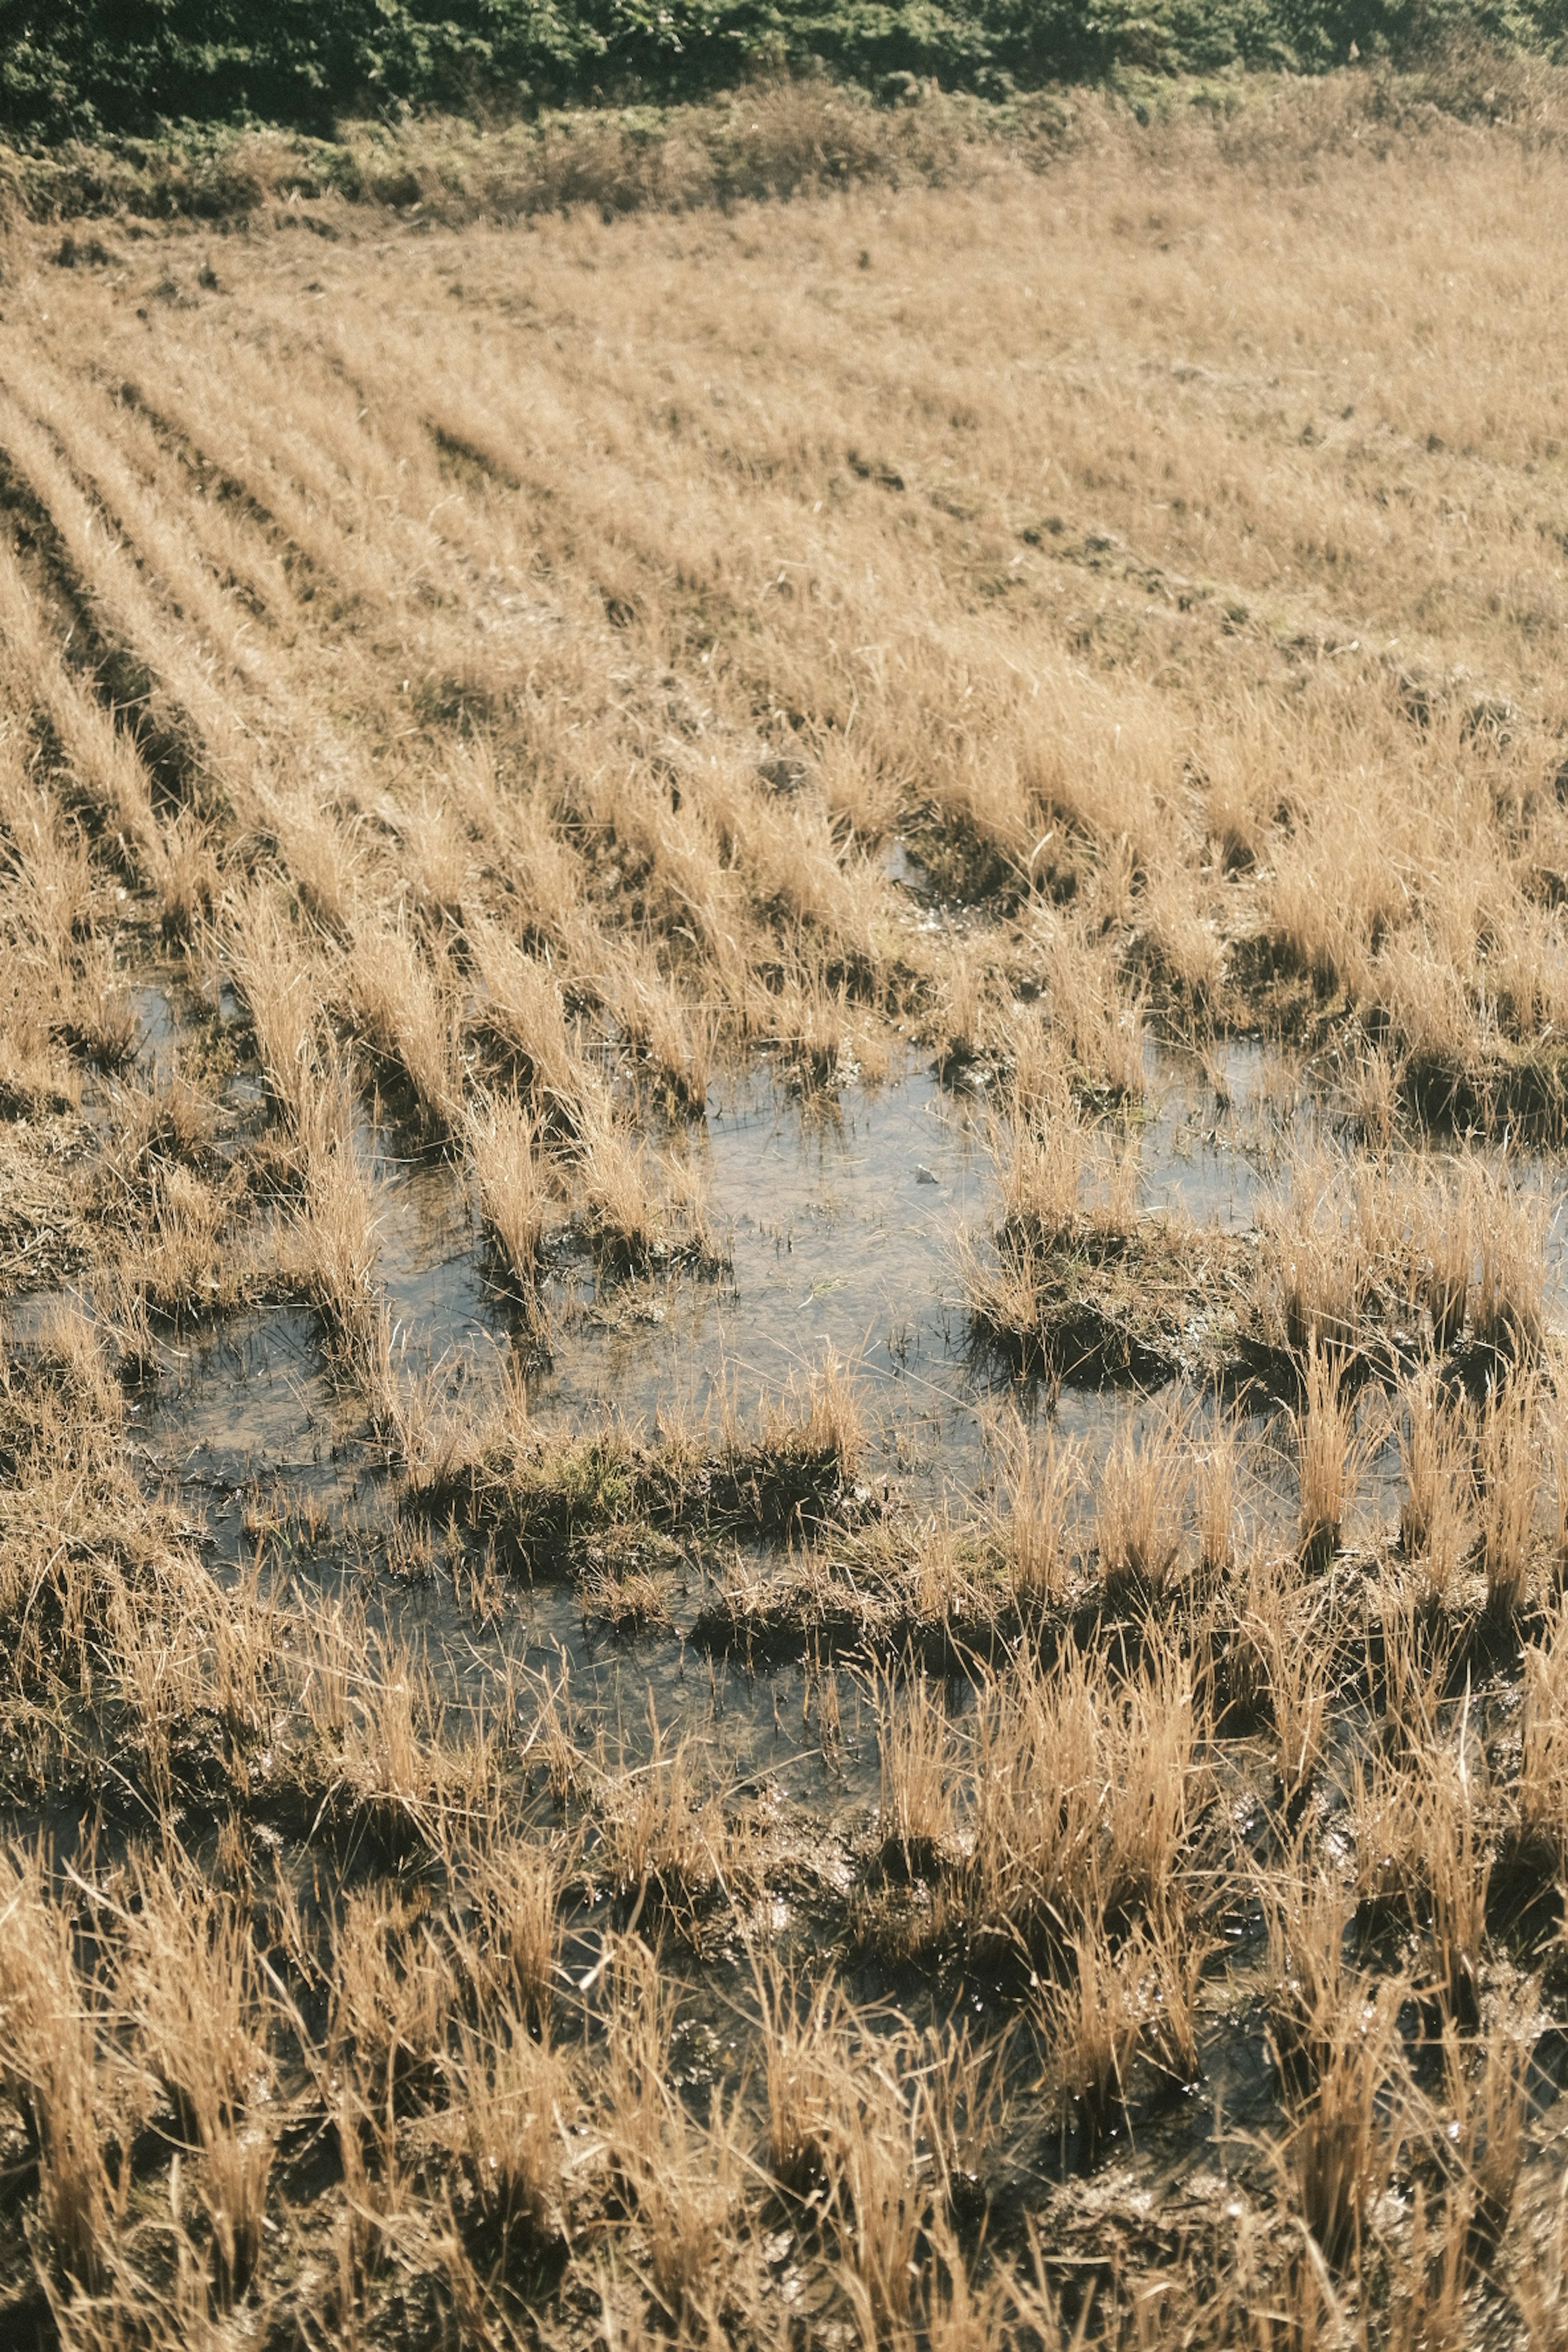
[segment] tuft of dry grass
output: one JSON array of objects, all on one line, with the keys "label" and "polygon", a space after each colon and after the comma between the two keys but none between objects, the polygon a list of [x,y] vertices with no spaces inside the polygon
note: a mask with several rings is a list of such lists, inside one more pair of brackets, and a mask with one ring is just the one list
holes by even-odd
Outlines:
[{"label": "tuft of dry grass", "polygon": [[1100,1468],[1095,1495],[1095,1530],[1101,1576],[1108,1600],[1116,1607],[1135,1594],[1159,1601],[1177,1573],[1184,1549],[1184,1522],[1190,1469],[1184,1422],[1173,1412],[1139,1432],[1131,1421],[1125,1422]]},{"label": "tuft of dry grass", "polygon": [[321,1312],[332,1341],[353,1375],[367,1375],[380,1363],[381,1325],[376,1274],[379,1255],[377,1206],[374,1188],[349,1149],[312,1151],[308,1164],[303,1196],[295,1220],[293,1239],[300,1282]]},{"label": "tuft of dry grass", "polygon": [[1321,1569],[1331,1561],[1341,1542],[1344,1518],[1355,1487],[1358,1446],[1352,1398],[1347,1391],[1342,1360],[1331,1352],[1321,1351],[1315,1336],[1308,1343],[1302,1405],[1292,1412],[1300,1496],[1300,1537],[1302,1559],[1310,1567]]},{"label": "tuft of dry grass", "polygon": [[901,1689],[890,1673],[874,1690],[878,1714],[880,1786],[878,1820],[887,1858],[895,1859],[905,1876],[922,1875],[938,1865],[950,1843],[952,1821],[949,1783],[952,1741],[942,1700],[923,1674],[917,1675]]},{"label": "tuft of dry grass", "polygon": [[[1146,1672],[1099,1704],[1092,1661],[1072,1651],[1048,1671],[1019,1659],[1011,1675],[986,1679],[977,1695],[964,1780],[958,1792],[970,1839],[963,1897],[975,1935],[1020,1939],[1030,1952],[1049,1956],[1078,1922],[1092,1929],[1142,1914],[1174,1918],[1182,1915],[1180,1865],[1193,1825],[1204,1810],[1195,1755],[1200,1717],[1188,1662],[1157,1643]],[[1042,1810],[1030,1793],[1043,1784],[1061,1790],[1059,1807]]]},{"label": "tuft of dry grass", "polygon": [[1523,1649],[1524,1696],[1518,1797],[1521,1820],[1529,1844],[1554,1854],[1562,1853],[1568,1839],[1568,1643],[1564,1643],[1561,1603],[1548,1619],[1542,1640]]},{"label": "tuft of dry grass", "polygon": [[503,2261],[517,2241],[537,2246],[559,2231],[567,2147],[562,2118],[575,2104],[569,2068],[542,2034],[536,2039],[521,2018],[499,2020],[488,2048],[466,2024],[461,2027],[452,2076],[462,2121],[464,2166],[485,2229],[495,2233]]},{"label": "tuft of dry grass", "polygon": [[535,1128],[516,1097],[491,1097],[469,1108],[465,1135],[477,1181],[481,1217],[495,1240],[510,1273],[527,1297],[533,1294],[552,1195],[542,1158],[536,1150]]},{"label": "tuft of dry grass", "polygon": [[1473,1181],[1472,1221],[1477,1238],[1479,1266],[1474,1318],[1475,1338],[1508,1362],[1531,1362],[1539,1355],[1543,1334],[1546,1276],[1544,1261],[1545,1221],[1542,1204],[1521,1195],[1505,1178],[1477,1170]]},{"label": "tuft of dry grass", "polygon": [[1037,1434],[1016,1411],[997,1429],[998,1461],[1007,1512],[1002,1531],[1014,1590],[1021,1601],[1034,1607],[1054,1605],[1061,1599],[1070,1556],[1068,1546],[1069,1512],[1083,1485],[1083,1468],[1076,1445],[1059,1441],[1054,1430]]},{"label": "tuft of dry grass", "polygon": [[1345,1945],[1352,1909],[1347,1888],[1321,1867],[1311,1868],[1298,1853],[1280,1872],[1261,1874],[1258,1888],[1267,1932],[1271,2034],[1276,2060],[1283,2076],[1307,2092],[1335,2065],[1345,2020],[1360,2007],[1363,1989],[1347,1965]]},{"label": "tuft of dry grass", "polygon": [[1276,1737],[1276,1768],[1280,1792],[1288,1806],[1293,1806],[1303,1795],[1323,1761],[1331,1695],[1331,1665],[1319,1643],[1320,1621],[1310,1607],[1300,1603],[1288,1618],[1278,1618],[1268,1628],[1268,1699]]},{"label": "tuft of dry grass", "polygon": [[1064,2149],[1075,2124],[1086,2161],[1094,2161],[1109,2134],[1125,2115],[1144,2023],[1138,1978],[1141,1955],[1135,1943],[1114,1954],[1102,1935],[1079,1934],[1071,1946],[1067,1982],[1050,1987],[1043,2000],[1040,2021],[1047,2047]]},{"label": "tuft of dry grass", "polygon": [[1531,1377],[1517,1375],[1505,1385],[1489,1387],[1480,1419],[1477,1451],[1482,1563],[1489,1606],[1506,1618],[1516,1615],[1525,1597],[1539,1486],[1539,1465],[1536,1444],[1540,1408],[1539,1386]]},{"label": "tuft of dry grass", "polygon": [[1341,2011],[1310,2092],[1301,2104],[1284,2157],[1295,2207],[1331,2272],[1353,2273],[1374,2207],[1399,2159],[1400,2121],[1397,2099],[1389,2106],[1390,2085],[1403,2070],[1396,2018],[1402,1990],[1396,1983],[1381,1986],[1371,2004]]},{"label": "tuft of dry grass", "polygon": [[1400,1538],[1406,1555],[1420,1561],[1426,1592],[1435,1603],[1446,1603],[1469,1547],[1474,1502],[1470,1437],[1463,1404],[1446,1396],[1435,1369],[1428,1366],[1409,1383],[1399,1434],[1401,1466],[1405,1488],[1400,1514]]},{"label": "tuft of dry grass", "polygon": [[999,1164],[1003,1225],[1028,1234],[1047,1251],[1070,1239],[1083,1225],[1109,1232],[1124,1231],[1133,1219],[1136,1168],[1129,1153],[1117,1153],[1108,1138],[1084,1120],[1066,1094],[1039,1114],[1041,1123],[1016,1122],[1009,1132]]},{"label": "tuft of dry grass", "polygon": [[348,960],[345,978],[348,1006],[359,1032],[388,1061],[399,1066],[411,1089],[418,1118],[428,1130],[439,1132],[449,1127],[463,1096],[460,1054],[451,988],[437,959],[424,953],[405,926],[363,923],[356,932]]},{"label": "tuft of dry grass", "polygon": [[99,2002],[79,1972],[70,1916],[48,1897],[37,1860],[5,1864],[0,1965],[0,2074],[7,2097],[20,2112],[38,2174],[38,2216],[47,2253],[60,2279],[90,2294],[103,2284],[113,2259],[116,2221],[121,2209],[106,2156],[113,2112],[99,2045]]},{"label": "tuft of dry grass", "polygon": [[1236,1539],[1241,1464],[1241,1448],[1236,1418],[1220,1411],[1216,1406],[1212,1428],[1203,1433],[1195,1464],[1194,1506],[1197,1531],[1199,1569],[1210,1579],[1221,1578],[1232,1566]]}]

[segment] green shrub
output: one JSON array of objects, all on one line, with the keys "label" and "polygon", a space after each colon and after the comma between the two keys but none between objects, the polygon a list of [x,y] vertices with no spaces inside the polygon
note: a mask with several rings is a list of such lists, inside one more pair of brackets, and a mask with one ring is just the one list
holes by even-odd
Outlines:
[{"label": "green shrub", "polygon": [[1101,76],[1119,68],[1206,73],[1237,64],[1320,68],[1360,54],[1408,59],[1457,33],[1500,43],[1553,48],[1568,27],[1568,0],[446,0],[440,14],[426,0],[12,0],[0,13],[0,122],[13,133],[49,139],[147,131],[170,121],[269,122],[323,132],[344,112],[430,106],[508,113],[568,99],[675,97],[731,85],[761,68],[822,66],[895,100],[917,79],[994,97],[1046,80]]}]

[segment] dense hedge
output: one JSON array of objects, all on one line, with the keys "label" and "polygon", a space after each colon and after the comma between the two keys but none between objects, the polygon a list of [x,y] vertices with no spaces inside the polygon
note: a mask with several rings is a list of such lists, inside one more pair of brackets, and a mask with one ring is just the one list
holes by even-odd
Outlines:
[{"label": "dense hedge", "polygon": [[1568,29],[1568,0],[0,0],[0,126],[37,136],[148,130],[168,120],[258,120],[322,130],[338,115],[401,103],[504,107],[598,94],[665,98],[723,85],[761,65],[822,65],[868,83],[907,73],[992,95],[1042,80],[1099,75],[1117,66],[1207,72],[1236,62],[1316,68],[1361,53],[1407,57],[1459,29],[1505,42],[1553,48]]}]

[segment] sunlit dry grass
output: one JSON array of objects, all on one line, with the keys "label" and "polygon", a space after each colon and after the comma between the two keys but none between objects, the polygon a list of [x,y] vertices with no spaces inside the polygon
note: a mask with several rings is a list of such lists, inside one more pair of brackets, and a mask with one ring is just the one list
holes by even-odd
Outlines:
[{"label": "sunlit dry grass", "polygon": [[[1521,2310],[1557,2340],[1542,2033],[1563,2028],[1568,1478],[1552,1188],[1568,1108],[1558,83],[1491,66],[1468,110],[1352,75],[1134,118],[1087,97],[1026,156],[937,100],[834,126],[830,92],[767,89],[700,153],[599,128],[400,140],[422,213],[267,185],[247,235],[212,239],[106,218],[98,260],[20,221],[6,232],[0,383],[0,1234],[17,1328],[0,1353],[0,2332],[83,2347],[203,2340],[915,2347],[1500,2343]],[[609,1301],[724,1280],[709,1106],[749,1066],[808,1128],[915,1058],[974,1148],[961,1420],[982,1402],[981,1492],[912,1510],[860,1360],[794,1349],[785,1388],[714,1361],[706,1412],[536,1392],[558,1331]],[[232,1495],[163,1439],[162,1384],[240,1311],[297,1314],[331,1409]],[[420,1353],[383,1228],[389,1185],[439,1186],[495,1316],[499,1365]],[[1157,1046],[1190,1072],[1187,1149],[1246,1151],[1248,1211],[1226,1225],[1151,1197],[1146,1134],[1166,1113]],[[775,1741],[742,1760],[721,1696],[743,1678]],[[696,195],[787,183],[803,200],[700,210]],[[574,1648],[544,1638],[540,1591],[567,1581]],[[175,1043],[156,1035],[155,971],[191,1008]],[[781,1793],[803,1756],[823,1769],[820,1815]],[[1246,1136],[1231,1072],[1264,1039]]]}]

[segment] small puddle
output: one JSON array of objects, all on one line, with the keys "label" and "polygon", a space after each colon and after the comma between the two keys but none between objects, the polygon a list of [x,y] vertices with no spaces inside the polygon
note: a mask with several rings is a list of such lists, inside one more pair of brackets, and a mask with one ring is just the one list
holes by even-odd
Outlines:
[{"label": "small puddle", "polygon": [[886,879],[903,887],[919,898],[930,896],[931,886],[928,870],[900,836],[894,836],[885,846],[879,860],[880,870]]},{"label": "small puddle", "polygon": [[136,1058],[139,1073],[144,1080],[165,1077],[178,1055],[181,1024],[170,990],[159,984],[139,984],[128,989],[127,998],[136,1024],[137,1038]]},{"label": "small puddle", "polygon": [[679,1274],[653,1282],[605,1285],[590,1312],[567,1319],[553,1343],[552,1363],[531,1381],[531,1402],[543,1422],[578,1423],[610,1408],[633,1423],[678,1410],[699,1421],[732,1402],[744,1417],[834,1354],[847,1363],[864,1394],[868,1420],[900,1461],[942,1454],[939,1487],[978,1469],[976,1397],[955,1247],[963,1227],[983,1222],[990,1195],[989,1168],[964,1111],[929,1073],[914,1071],[875,1090],[847,1089],[840,1103],[807,1108],[781,1096],[765,1070],[711,1099],[706,1130],[710,1222],[729,1259],[717,1281]]},{"label": "small puddle", "polygon": [[[992,1491],[988,1422],[1010,1398],[1032,1416],[1040,1393],[973,1346],[963,1300],[961,1239],[989,1224],[994,1193],[978,1107],[920,1066],[825,1101],[792,1097],[764,1064],[716,1087],[689,1149],[706,1167],[709,1222],[726,1255],[717,1276],[679,1270],[624,1280],[574,1258],[552,1276],[549,1358],[527,1370],[530,1410],[546,1429],[593,1427],[610,1412],[633,1428],[752,1416],[833,1355],[849,1367],[870,1434],[868,1479],[889,1483],[908,1513],[966,1519]],[[285,1307],[239,1315],[220,1331],[161,1348],[158,1390],[136,1403],[137,1446],[149,1479],[179,1498],[221,1574],[255,1558],[257,1509],[270,1498],[326,1534],[281,1553],[293,1578],[360,1592],[376,1620],[423,1648],[454,1691],[510,1662],[530,1678],[560,1681],[611,1750],[647,1751],[649,1718],[706,1741],[744,1773],[770,1777],[780,1793],[829,1813],[876,1797],[876,1719],[851,1672],[836,1678],[844,1737],[828,1765],[815,1729],[816,1669],[787,1663],[759,1670],[689,1645],[706,1574],[695,1563],[666,1579],[674,1628],[616,1635],[587,1619],[570,1584],[506,1582],[499,1608],[479,1619],[444,1567],[403,1557],[396,1477],[363,1433],[362,1407],[334,1391],[313,1315]],[[521,1342],[513,1302],[493,1286],[470,1184],[448,1160],[393,1154],[378,1150],[380,1268],[399,1362],[410,1375],[448,1381],[479,1412]],[[1206,1060],[1151,1045],[1146,1110],[1139,1133],[1143,1204],[1239,1231],[1254,1223],[1281,1136],[1279,1072],[1260,1045],[1238,1042]],[[1213,1401],[1178,1384],[1148,1400],[1065,1388],[1056,1404],[1060,1433],[1081,1446],[1089,1483],[1121,1431],[1185,1412],[1195,1444]],[[1289,1429],[1277,1412],[1241,1425],[1250,1462],[1241,1515],[1255,1541],[1288,1541],[1296,1507]],[[1366,1465],[1363,1517],[1397,1509],[1397,1452],[1390,1433]],[[764,1577],[781,1563],[763,1549],[735,1570]],[[1078,1549],[1093,1545],[1093,1491],[1087,1493]]]},{"label": "small puddle", "polygon": [[[990,1222],[992,1169],[972,1102],[917,1066],[877,1087],[805,1102],[784,1091],[765,1065],[713,1089],[704,1127],[691,1143],[709,1176],[708,1219],[726,1258],[716,1277],[679,1270],[635,1279],[595,1275],[585,1259],[552,1276],[550,1351],[528,1370],[529,1406],[543,1428],[583,1428],[611,1413],[636,1429],[679,1418],[697,1426],[733,1412],[744,1422],[833,1356],[849,1369],[868,1427],[872,1475],[891,1479],[917,1509],[964,1508],[990,1477],[983,1438],[988,1408],[1011,1394],[1029,1412],[1034,1392],[974,1348],[963,1300],[961,1242]],[[160,1387],[140,1410],[150,1464],[216,1495],[269,1481],[359,1496],[365,1484],[366,1449],[349,1441],[355,1408],[333,1395],[314,1318],[305,1309],[269,1309],[238,1316],[221,1330],[162,1348]],[[447,1378],[476,1409],[502,1379],[519,1337],[514,1304],[491,1283],[471,1190],[460,1169],[430,1155],[401,1159],[377,1154],[379,1263],[398,1361],[411,1376]],[[1150,1113],[1141,1131],[1144,1202],[1237,1228],[1250,1223],[1265,1178],[1252,1158],[1234,1149],[1194,1060],[1150,1049]],[[1063,1423],[1089,1439],[1119,1426],[1126,1405],[1095,1394],[1065,1392]],[[1263,1048],[1242,1044],[1226,1049],[1225,1076],[1231,1114],[1262,1089]],[[14,1329],[37,1320],[18,1300]]]},{"label": "small puddle", "polygon": [[1149,1039],[1143,1055],[1146,1095],[1141,1141],[1141,1199],[1145,1209],[1165,1211],[1196,1223],[1240,1233],[1255,1224],[1258,1202],[1276,1187],[1282,1147],[1310,1144],[1321,1126],[1316,1103],[1280,1088],[1280,1061],[1257,1040],[1218,1040],[1205,1059]]},{"label": "small puddle", "polygon": [[351,1522],[384,1517],[388,1507],[351,1435],[351,1418],[335,1394],[323,1366],[317,1319],[306,1307],[279,1307],[246,1311],[216,1331],[194,1333],[160,1345],[157,1389],[129,1406],[132,1449],[142,1476],[172,1499],[185,1521],[198,1529],[209,1564],[221,1576],[253,1559],[258,1546],[250,1524],[253,1509],[286,1497],[289,1512],[343,1545]]},{"label": "small puddle", "polygon": [[[553,1284],[551,1360],[529,1372],[530,1407],[545,1427],[592,1426],[606,1413],[651,1429],[660,1414],[718,1422],[728,1406],[745,1419],[836,1353],[862,1391],[876,1457],[924,1507],[984,1479],[979,1412],[987,1391],[970,1352],[955,1249],[962,1228],[986,1216],[990,1167],[965,1109],[924,1070],[818,1107],[789,1098],[764,1067],[715,1093],[700,1143],[710,1177],[709,1220],[728,1257],[717,1279],[679,1272],[633,1281],[569,1272]],[[679,1630],[617,1636],[587,1620],[571,1585],[508,1583],[502,1614],[478,1626],[444,1574],[403,1582],[386,1572],[387,1539],[397,1525],[395,1480],[360,1434],[361,1410],[334,1392],[311,1312],[285,1307],[238,1315],[220,1330],[160,1348],[160,1382],[134,1411],[139,1460],[201,1531],[216,1572],[232,1573],[255,1556],[254,1518],[279,1502],[293,1517],[330,1511],[333,1538],[288,1558],[289,1575],[338,1590],[358,1583],[374,1619],[421,1648],[450,1688],[510,1659],[531,1678],[561,1682],[610,1754],[647,1752],[650,1713],[788,1799],[828,1812],[866,1804],[878,1785],[874,1715],[860,1726],[863,1695],[849,1675],[835,1677],[841,1732],[829,1764],[812,1728],[815,1674],[790,1664],[763,1674],[689,1646]],[[444,1374],[478,1410],[511,1358],[513,1306],[490,1285],[470,1187],[448,1161],[378,1158],[380,1267],[399,1361],[413,1374]],[[706,1595],[697,1569],[669,1597],[677,1626],[689,1628]]]}]

